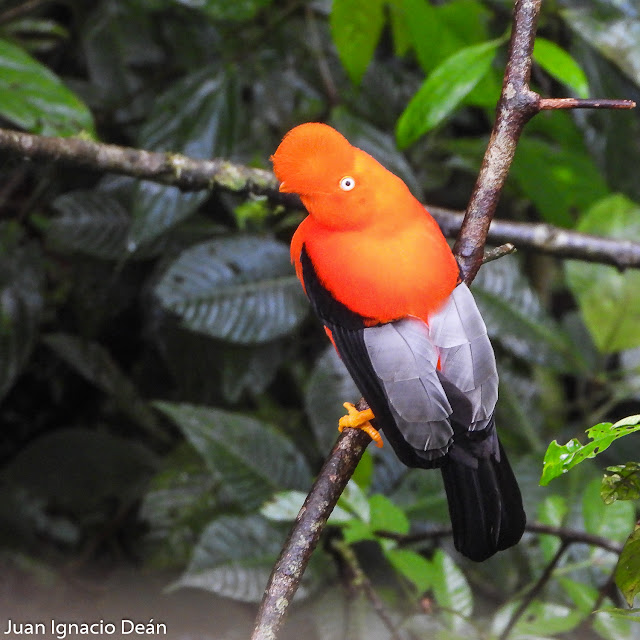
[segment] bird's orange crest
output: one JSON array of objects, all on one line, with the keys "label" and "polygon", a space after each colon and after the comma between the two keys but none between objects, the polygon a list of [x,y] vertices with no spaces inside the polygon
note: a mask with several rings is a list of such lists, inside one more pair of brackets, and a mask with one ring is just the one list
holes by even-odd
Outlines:
[{"label": "bird's orange crest", "polygon": [[282,183],[280,191],[297,193],[301,195],[312,194],[330,194],[333,190],[338,188],[340,180],[352,169],[356,150],[340,133],[327,125],[319,123],[305,123],[294,128],[288,132],[272,157],[275,174]]}]

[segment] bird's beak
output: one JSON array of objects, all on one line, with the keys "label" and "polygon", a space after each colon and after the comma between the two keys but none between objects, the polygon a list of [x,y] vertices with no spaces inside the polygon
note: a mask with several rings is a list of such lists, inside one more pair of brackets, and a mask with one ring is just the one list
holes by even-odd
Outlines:
[{"label": "bird's beak", "polygon": [[279,192],[285,193],[289,193],[290,192],[286,185],[284,181],[283,180],[280,184],[279,188]]}]

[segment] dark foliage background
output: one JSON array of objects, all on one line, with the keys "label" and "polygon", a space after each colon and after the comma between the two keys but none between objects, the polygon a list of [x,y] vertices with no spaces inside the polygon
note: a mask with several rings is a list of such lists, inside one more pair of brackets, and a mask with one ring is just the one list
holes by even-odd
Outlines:
[{"label": "dark foliage background", "polygon": [[[132,582],[153,574],[152,598],[164,603],[163,587],[205,589],[217,598],[184,590],[191,602],[211,603],[214,618],[225,621],[219,637],[234,637],[253,609],[235,604],[258,602],[290,521],[334,439],[342,402],[359,397],[306,304],[289,263],[288,240],[304,214],[217,190],[188,193],[150,182],[26,161],[0,155],[0,485],[1,589],[34,602],[78,579],[96,585],[124,571]],[[92,1],[6,2],[0,6],[0,125],[48,135],[83,135],[107,142],[269,168],[268,158],[287,129],[305,120],[326,120],[402,177],[422,201],[464,209],[484,151],[501,82],[512,3],[505,0],[343,0],[310,2],[291,0],[102,0]],[[594,424],[637,413],[640,396],[640,276],[638,272],[520,253],[486,265],[473,286],[498,354],[501,382],[498,424],[523,488],[529,519],[623,543],[636,523],[635,500],[604,504],[600,498],[601,466],[640,460],[640,441],[633,435],[544,489],[538,485],[545,448],[552,438],[564,443]],[[388,449],[367,452],[307,575],[292,625],[317,638],[389,637],[354,579],[354,561],[376,586],[402,638],[490,637],[500,633],[523,593],[555,555],[562,538],[528,533],[520,546],[481,565],[470,565],[454,552],[447,538],[427,535],[449,522],[438,473],[407,472]],[[640,241],[640,120],[634,112],[542,112],[526,128],[497,215]],[[640,98],[640,10],[633,0],[545,1],[536,45],[533,84],[542,95]],[[618,556],[595,545],[572,544],[552,580],[512,631],[511,638],[597,637],[612,640],[637,637],[639,625],[621,615],[590,612],[622,603],[607,585]],[[412,545],[381,537],[379,531],[427,534]],[[161,617],[163,603],[149,614]]]}]

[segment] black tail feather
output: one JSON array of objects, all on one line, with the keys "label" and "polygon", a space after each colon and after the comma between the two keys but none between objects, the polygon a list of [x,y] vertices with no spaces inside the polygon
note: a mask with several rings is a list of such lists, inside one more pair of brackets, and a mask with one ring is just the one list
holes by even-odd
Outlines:
[{"label": "black tail feather", "polygon": [[[454,443],[449,453],[448,459],[441,469],[448,501],[455,547],[462,554],[475,561],[483,561],[497,552],[517,544],[523,534],[526,520],[519,488],[505,453],[500,443],[489,453],[486,441],[478,448],[474,442]],[[489,438],[497,438],[494,431]]]}]

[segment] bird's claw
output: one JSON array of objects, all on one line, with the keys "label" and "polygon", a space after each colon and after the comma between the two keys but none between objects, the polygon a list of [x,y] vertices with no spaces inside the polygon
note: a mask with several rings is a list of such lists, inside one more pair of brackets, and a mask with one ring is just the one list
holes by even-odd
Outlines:
[{"label": "bird's claw", "polygon": [[383,442],[379,432],[372,426],[370,422],[375,416],[370,408],[360,412],[352,403],[346,402],[342,405],[347,409],[348,414],[340,418],[339,423],[339,431],[342,432],[344,428],[357,428],[366,432],[375,443],[378,448],[383,447]]}]

